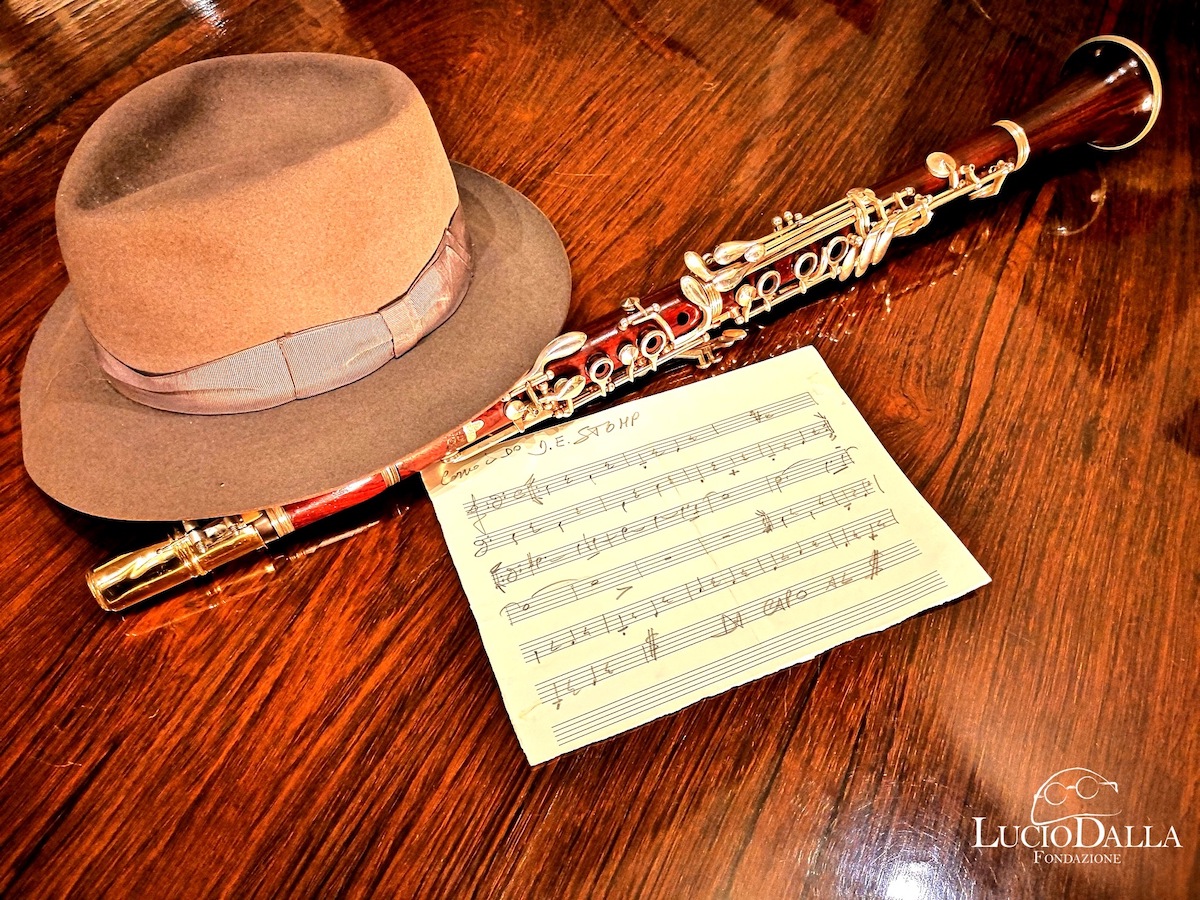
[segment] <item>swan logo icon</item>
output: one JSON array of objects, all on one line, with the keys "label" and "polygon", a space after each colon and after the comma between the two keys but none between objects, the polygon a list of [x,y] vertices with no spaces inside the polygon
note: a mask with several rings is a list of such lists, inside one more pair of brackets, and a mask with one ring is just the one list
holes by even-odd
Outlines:
[{"label": "swan logo icon", "polygon": [[1118,784],[1107,779],[1092,770],[1081,767],[1072,767],[1057,772],[1049,777],[1035,793],[1030,815],[1031,825],[1048,825],[1079,817],[1101,818],[1118,815],[1121,811],[1118,805]]}]

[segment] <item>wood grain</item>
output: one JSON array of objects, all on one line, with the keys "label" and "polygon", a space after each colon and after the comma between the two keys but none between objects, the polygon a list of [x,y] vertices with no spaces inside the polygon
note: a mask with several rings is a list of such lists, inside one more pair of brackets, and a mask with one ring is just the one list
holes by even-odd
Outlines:
[{"label": "wood grain", "polygon": [[[395,4],[375,0],[9,1],[0,6],[0,515],[0,678],[8,711],[0,720],[0,894],[13,896],[858,897],[1189,897],[1200,879],[1198,529],[1200,525],[1200,220],[1197,216],[1197,11],[1194,4],[897,0],[747,0],[691,5],[653,1]],[[1151,136],[1126,153],[1071,152],[1016,172],[997,199],[947,211],[859,286],[779,316],[729,353],[719,372],[813,343],[904,470],[995,579],[973,596],[534,770],[524,764],[428,500],[413,481],[190,593],[133,615],[105,615],[86,594],[81,573],[101,558],[162,536],[166,528],[94,521],[58,506],[33,487],[21,465],[17,383],[36,324],[67,281],[52,227],[54,188],[75,142],[107,106],[142,81],[188,61],[229,53],[316,49],[385,59],[409,73],[427,98],[450,155],[520,188],[555,221],[573,263],[575,323],[677,275],[683,251],[762,233],[782,209],[814,209],[850,186],[874,183],[1043,96],[1072,46],[1107,31],[1144,44],[1161,65],[1167,100]],[[974,821],[1027,824],[1034,791],[1056,770],[1084,765],[1119,783],[1123,824],[1177,828],[1182,848],[1122,850],[1120,864],[1037,864],[1030,849],[973,848]],[[664,390],[695,376],[675,371],[645,390]]]}]

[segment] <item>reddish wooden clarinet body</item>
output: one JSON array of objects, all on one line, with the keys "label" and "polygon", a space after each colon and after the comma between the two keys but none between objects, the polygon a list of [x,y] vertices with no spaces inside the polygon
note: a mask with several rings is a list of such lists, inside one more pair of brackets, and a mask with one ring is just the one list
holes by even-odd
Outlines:
[{"label": "reddish wooden clarinet body", "polygon": [[336,488],[332,491],[290,504],[286,504],[283,508],[294,528],[301,528],[341,511],[364,502],[381,493],[394,483],[381,472],[377,472]]},{"label": "reddish wooden clarinet body", "polygon": [[[1085,41],[1067,60],[1062,83],[1042,102],[1014,120],[1004,119],[946,150],[929,154],[924,164],[873,189],[852,189],[832,204],[807,216],[788,213],[774,220],[775,231],[756,240],[724,242],[708,254],[684,253],[688,275],[641,298],[628,297],[610,314],[553,340],[510,391],[458,428],[379,471],[321,495],[242,517],[193,526],[182,536],[153,549],[165,559],[184,553],[192,576],[270,540],[373,498],[398,480],[442,461],[454,463],[532,428],[572,415],[581,405],[597,400],[675,360],[690,360],[703,367],[715,362],[717,352],[747,334],[736,327],[821,283],[859,276],[881,261],[893,237],[909,235],[928,224],[935,209],[961,198],[980,199],[998,194],[1006,178],[1032,157],[1088,142],[1102,149],[1124,149],[1141,139],[1153,125],[1162,99],[1156,67],[1142,49],[1120,37],[1106,36]],[[105,608],[116,608],[123,597],[153,594],[121,559],[97,568],[89,583]],[[161,583],[178,583],[181,573],[173,569]]]}]

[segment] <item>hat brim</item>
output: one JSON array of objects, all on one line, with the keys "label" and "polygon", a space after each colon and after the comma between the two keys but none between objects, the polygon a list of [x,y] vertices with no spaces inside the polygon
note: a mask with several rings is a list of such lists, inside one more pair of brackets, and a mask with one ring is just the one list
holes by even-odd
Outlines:
[{"label": "hat brim", "polygon": [[111,387],[97,364],[93,347],[69,285],[50,308],[30,346],[20,393],[24,462],[29,475],[49,496],[78,511],[105,518],[142,521],[212,518],[294,501],[325,492],[390,464],[462,423],[507,390],[561,327],[570,299],[570,271],[565,251],[551,223],[531,202],[505,184],[466,166],[452,164],[471,241],[475,274],[458,311],[408,352],[360,381],[327,393],[258,412],[211,416],[186,415],[152,409],[131,401]]}]

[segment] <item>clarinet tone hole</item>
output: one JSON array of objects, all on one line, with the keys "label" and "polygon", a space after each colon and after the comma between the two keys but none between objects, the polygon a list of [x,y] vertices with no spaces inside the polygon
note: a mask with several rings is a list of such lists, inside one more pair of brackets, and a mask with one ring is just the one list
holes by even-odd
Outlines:
[{"label": "clarinet tone hole", "polygon": [[778,290],[782,280],[780,274],[775,270],[770,270],[762,275],[758,280],[757,285],[758,294],[760,298],[765,299],[775,294]]},{"label": "clarinet tone hole", "polygon": [[606,356],[596,356],[588,363],[588,373],[592,380],[598,382],[604,381],[611,375],[615,368],[613,362]]},{"label": "clarinet tone hole", "polygon": [[837,235],[831,240],[827,246],[827,252],[830,263],[835,264],[841,262],[845,257],[849,249],[850,245],[845,236],[841,235]]},{"label": "clarinet tone hole", "polygon": [[665,338],[661,331],[653,330],[643,336],[640,342],[640,348],[643,354],[648,357],[653,357],[658,355],[665,345]]},{"label": "clarinet tone hole", "polygon": [[806,252],[796,259],[793,268],[796,278],[801,280],[812,277],[816,272],[819,266],[819,261],[817,255],[811,252]]}]

